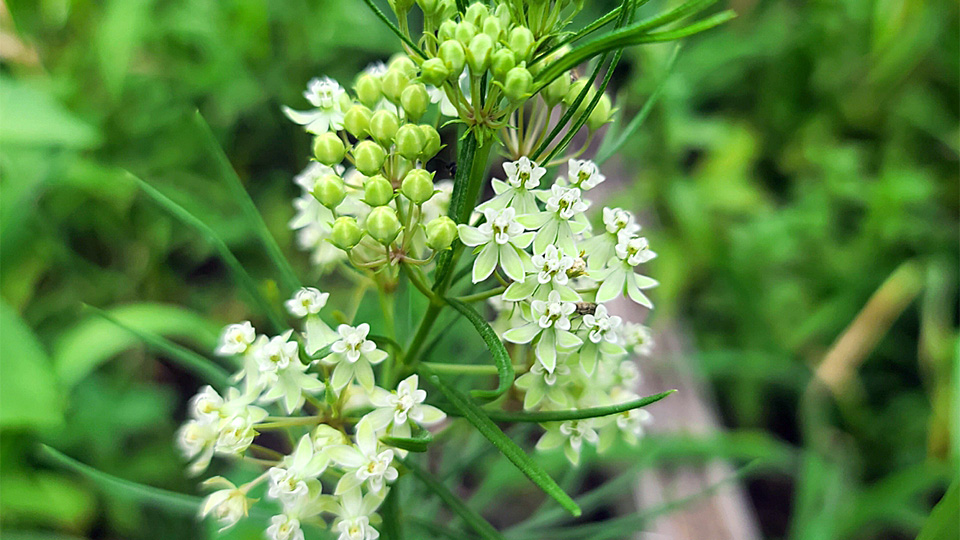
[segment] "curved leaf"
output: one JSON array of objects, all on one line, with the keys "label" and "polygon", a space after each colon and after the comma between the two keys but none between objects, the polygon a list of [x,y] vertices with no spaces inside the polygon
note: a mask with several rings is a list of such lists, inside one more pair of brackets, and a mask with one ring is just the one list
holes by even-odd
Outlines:
[{"label": "curved leaf", "polygon": [[514,381],[515,373],[510,357],[499,337],[486,321],[469,305],[454,299],[446,298],[447,303],[467,318],[474,327],[485,343],[496,363],[498,378],[498,387],[493,390],[473,390],[471,393],[474,397],[492,399],[497,397],[508,391]]},{"label": "curved leaf", "polygon": [[649,405],[656,402],[677,391],[678,390],[670,390],[665,392],[641,398],[616,405],[571,410],[557,411],[524,412],[484,411],[491,420],[501,422],[548,422],[574,420],[607,416],[624,412]]},{"label": "curved leaf", "polygon": [[384,436],[380,438],[380,441],[387,445],[412,452],[421,453],[426,452],[428,445],[434,440],[427,432],[426,436],[413,438]]},{"label": "curved leaf", "polygon": [[15,310],[4,302],[0,302],[0,326],[3,334],[0,340],[0,412],[0,428],[38,428],[55,426],[63,422],[64,403],[53,368],[46,353],[32,331]]},{"label": "curved leaf", "polygon": [[447,505],[449,509],[459,516],[465,523],[483,538],[489,540],[503,540],[503,536],[485,519],[474,510],[470,508],[455,494],[441,482],[407,457],[403,462],[406,467]]}]

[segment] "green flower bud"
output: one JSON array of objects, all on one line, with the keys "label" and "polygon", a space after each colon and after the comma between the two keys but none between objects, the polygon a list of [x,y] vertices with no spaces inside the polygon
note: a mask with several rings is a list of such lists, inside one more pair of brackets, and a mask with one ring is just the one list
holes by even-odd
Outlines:
[{"label": "green flower bud", "polygon": [[354,158],[356,168],[361,173],[367,176],[377,175],[384,163],[386,155],[385,150],[378,143],[368,140],[364,140],[356,144],[351,152]]},{"label": "green flower bud", "polygon": [[540,94],[549,106],[553,107],[560,103],[566,96],[571,84],[569,72],[559,76],[545,87]]},{"label": "green flower bud", "polygon": [[393,242],[397,237],[401,229],[401,225],[396,213],[393,209],[387,206],[378,206],[372,210],[366,219],[366,224],[367,232],[375,239],[383,244],[387,245]]},{"label": "green flower bud", "polygon": [[510,49],[515,53],[517,59],[524,61],[529,59],[533,51],[535,44],[535,40],[532,32],[527,27],[517,27],[511,29],[508,41]]},{"label": "green flower bud", "polygon": [[456,223],[450,218],[446,216],[441,216],[430,221],[426,226],[426,230],[427,246],[436,251],[444,250],[450,247],[453,242],[457,237],[457,230]]},{"label": "green flower bud", "polygon": [[420,79],[424,82],[438,87],[449,75],[449,71],[441,58],[430,58],[422,64]]},{"label": "green flower bud", "polygon": [[348,216],[343,216],[338,218],[333,222],[332,229],[330,236],[330,241],[337,247],[344,250],[349,250],[356,246],[361,240],[363,233],[355,218]]},{"label": "green flower bud", "polygon": [[410,81],[410,77],[401,69],[389,69],[383,76],[381,82],[381,89],[384,96],[393,103],[398,103],[403,90],[406,88]]},{"label": "green flower bud", "polygon": [[458,23],[454,38],[461,43],[465,48],[477,33],[476,26],[470,22],[465,20]]},{"label": "green flower bud", "polygon": [[[582,79],[572,82],[562,102],[568,107],[571,107],[579,95],[588,84],[588,80]],[[590,87],[587,92],[584,98],[576,109],[575,113],[579,115],[585,112],[587,106],[593,98],[596,92],[596,88]]]},{"label": "green flower bud", "polygon": [[425,140],[422,132],[418,126],[413,124],[405,124],[399,128],[396,134],[395,141],[397,153],[410,160],[415,160],[421,153],[423,149]]},{"label": "green flower bud", "polygon": [[433,15],[439,10],[441,6],[441,2],[438,0],[416,0],[416,2],[421,9],[425,15]]},{"label": "green flower bud", "polygon": [[377,174],[367,178],[364,183],[364,202],[369,205],[377,207],[388,204],[393,197],[394,193],[393,187],[389,181],[381,175]]},{"label": "green flower bud", "polygon": [[388,2],[393,10],[396,14],[401,15],[408,13],[412,7],[414,2],[413,0],[389,0]]},{"label": "green flower bud", "polygon": [[501,81],[505,78],[507,73],[516,66],[514,54],[510,49],[503,48],[496,51],[492,56],[490,69],[496,78]]},{"label": "green flower bud", "polygon": [[401,184],[400,192],[408,199],[415,204],[422,204],[431,198],[434,193],[433,174],[423,169],[411,169],[405,176]]},{"label": "green flower bud", "polygon": [[481,27],[483,33],[487,35],[496,43],[500,38],[502,31],[502,26],[499,18],[492,15],[483,20]]},{"label": "green flower bud", "polygon": [[457,22],[451,19],[447,19],[442,22],[438,30],[438,39],[441,43],[445,41],[455,39],[457,27]]},{"label": "green flower bud", "polygon": [[610,98],[606,94],[602,94],[596,106],[590,114],[587,121],[587,126],[590,131],[595,131],[612,119],[612,104]]},{"label": "green flower bud", "polygon": [[369,124],[369,132],[375,140],[385,147],[389,146],[393,141],[399,126],[399,119],[395,112],[387,110],[379,110],[372,115]]},{"label": "green flower bud", "polygon": [[484,72],[490,66],[490,60],[493,48],[493,41],[487,34],[479,34],[471,39],[469,46],[466,51],[466,58],[472,72],[478,75]]},{"label": "green flower bud", "polygon": [[438,52],[438,57],[442,60],[450,75],[448,76],[452,79],[458,78],[463,70],[466,60],[464,49],[460,42],[453,40],[446,40],[440,46]]},{"label": "green flower bud", "polygon": [[335,174],[324,174],[316,183],[311,194],[322,204],[331,209],[336,208],[345,198],[346,192],[343,180],[341,177]]},{"label": "green flower bud", "polygon": [[420,83],[412,83],[402,92],[400,102],[408,120],[413,121],[417,121],[425,113],[430,102],[430,98],[424,85]]},{"label": "green flower bud", "polygon": [[330,132],[318,135],[315,139],[313,150],[317,161],[326,165],[331,166],[338,164],[343,160],[345,153],[344,143],[336,133]]},{"label": "green flower bud", "polygon": [[366,106],[359,104],[355,104],[346,111],[343,123],[346,130],[357,139],[362,139],[368,136],[369,132],[369,125],[372,114],[371,110]]},{"label": "green flower bud", "polygon": [[439,134],[435,128],[431,125],[423,124],[418,126],[424,138],[424,142],[421,156],[421,160],[425,162],[433,158],[439,151],[441,147],[441,139]]},{"label": "green flower bud", "polygon": [[504,86],[504,92],[507,98],[513,101],[519,101],[528,97],[533,83],[533,78],[529,71],[523,67],[518,66],[510,70],[505,77]]},{"label": "green flower bud", "polygon": [[373,107],[381,100],[381,83],[380,78],[370,74],[361,74],[358,78],[354,86],[355,91],[359,100],[368,107]]},{"label": "green flower bud", "polygon": [[463,19],[470,22],[477,27],[481,26],[483,20],[488,16],[489,12],[485,4],[479,2],[475,2],[468,7],[464,15]]},{"label": "green flower bud", "polygon": [[391,58],[388,64],[388,70],[399,70],[405,74],[409,78],[415,77],[417,73],[417,66],[409,57],[403,54],[397,54]]}]

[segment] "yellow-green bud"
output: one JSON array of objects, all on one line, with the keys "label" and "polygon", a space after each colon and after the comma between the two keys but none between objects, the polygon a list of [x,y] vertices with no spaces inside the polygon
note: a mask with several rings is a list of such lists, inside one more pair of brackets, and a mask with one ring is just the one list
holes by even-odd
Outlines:
[{"label": "yellow-green bud", "polygon": [[388,70],[399,70],[405,74],[409,78],[415,77],[417,72],[417,66],[409,57],[403,54],[397,54],[391,58],[388,64]]},{"label": "yellow-green bud", "polygon": [[418,125],[410,124],[405,124],[399,128],[396,134],[395,141],[397,153],[410,160],[417,160],[423,149],[425,140],[423,134]]},{"label": "yellow-green bud", "polygon": [[413,6],[414,0],[388,0],[391,7],[396,14],[401,15],[405,14],[410,11]]},{"label": "yellow-green bud", "polygon": [[439,134],[433,126],[428,124],[423,124],[418,126],[424,138],[424,142],[421,157],[422,161],[426,162],[435,156],[439,151],[441,147],[441,139]]},{"label": "yellow-green bud", "polygon": [[393,103],[398,103],[402,92],[410,82],[410,78],[403,69],[389,69],[383,76],[381,82],[381,89],[384,96]]},{"label": "yellow-green bud", "polygon": [[533,51],[535,43],[534,37],[532,33],[528,28],[518,26],[511,30],[508,41],[510,49],[514,52],[517,58],[521,61],[528,60]]},{"label": "yellow-green bud", "polygon": [[519,101],[528,97],[533,83],[533,78],[529,71],[523,67],[518,66],[510,70],[505,77],[504,86],[504,92],[507,98],[513,101]]},{"label": "yellow-green bud", "polygon": [[356,144],[351,152],[354,158],[356,168],[361,173],[367,176],[377,175],[384,163],[386,155],[385,150],[380,145],[373,141],[365,140]]},{"label": "yellow-green bud", "polygon": [[586,123],[590,131],[595,131],[611,120],[612,114],[612,104],[610,98],[606,94],[602,94],[596,106],[591,112]]},{"label": "yellow-green bud", "polygon": [[440,46],[438,52],[438,56],[443,62],[449,72],[449,77],[453,79],[458,78],[463,70],[466,61],[464,49],[460,42],[451,39],[443,42]]},{"label": "yellow-green bud", "polygon": [[412,83],[402,92],[400,102],[408,120],[413,121],[417,121],[425,113],[430,102],[430,98],[424,85],[420,83]]},{"label": "yellow-green bud", "polygon": [[416,2],[419,6],[425,15],[432,15],[437,12],[441,5],[441,2],[438,0],[416,0]]},{"label": "yellow-green bud", "polygon": [[489,12],[485,4],[480,2],[476,2],[468,6],[463,18],[463,19],[470,22],[474,25],[479,27],[484,19],[488,16]]},{"label": "yellow-green bud", "polygon": [[330,238],[331,243],[337,247],[344,250],[349,250],[356,246],[362,238],[363,232],[354,217],[347,216],[343,216],[336,219],[333,223]]},{"label": "yellow-green bud", "polygon": [[376,240],[386,245],[392,243],[397,237],[401,229],[401,225],[396,213],[393,209],[387,206],[379,206],[371,210],[366,219],[366,224],[367,232]]},{"label": "yellow-green bud", "polygon": [[359,100],[365,105],[369,107],[375,106],[381,100],[381,82],[379,77],[369,74],[361,74],[358,78],[354,86],[355,91]]},{"label": "yellow-green bud", "polygon": [[337,134],[332,132],[328,132],[319,135],[315,138],[313,151],[317,161],[326,165],[331,166],[338,164],[343,160],[345,152],[345,147],[343,142]]},{"label": "yellow-green bud", "polygon": [[505,48],[501,48],[494,53],[491,59],[491,71],[497,79],[502,81],[508,72],[516,66],[514,54],[510,49]]},{"label": "yellow-green bud", "polygon": [[571,84],[569,72],[562,74],[544,88],[540,93],[546,102],[548,106],[553,107],[560,103],[566,96]]},{"label": "yellow-green bud", "polygon": [[387,204],[392,200],[394,193],[393,185],[382,175],[377,174],[367,178],[364,182],[364,202],[371,206],[382,206]]},{"label": "yellow-green bud", "polygon": [[430,221],[425,227],[426,231],[427,246],[436,251],[447,249],[457,237],[457,230],[456,223],[450,218],[446,216],[440,216]]},{"label": "yellow-green bud", "polygon": [[482,29],[483,33],[489,36],[496,43],[500,38],[502,31],[502,27],[499,18],[493,15],[489,15],[482,23]]},{"label": "yellow-green bud", "polygon": [[341,177],[335,174],[326,174],[318,179],[313,189],[312,194],[319,202],[330,209],[334,209],[344,200],[346,193],[344,183]]},{"label": "yellow-green bud", "polygon": [[465,48],[477,33],[475,25],[468,21],[465,20],[458,23],[455,35],[456,40],[460,42]]},{"label": "yellow-green bud", "polygon": [[390,146],[392,143],[399,127],[399,119],[395,112],[387,110],[379,110],[373,114],[370,120],[368,130],[372,137],[378,142],[385,147]]},{"label": "yellow-green bud", "polygon": [[355,104],[346,111],[343,123],[346,130],[357,139],[362,139],[368,136],[368,132],[369,124],[372,114],[371,110],[367,107],[361,104]]},{"label": "yellow-green bud", "polygon": [[436,86],[440,86],[449,75],[449,71],[441,58],[430,58],[422,63],[420,79],[424,82]]},{"label": "yellow-green bud", "polygon": [[423,169],[411,169],[405,176],[401,184],[400,192],[408,199],[415,204],[422,204],[431,198],[434,193],[433,174]]},{"label": "yellow-green bud", "polygon": [[[582,79],[572,82],[563,100],[564,104],[568,107],[572,106],[580,94],[588,84],[588,80]],[[575,113],[579,115],[585,112],[587,106],[593,98],[596,92],[596,88],[590,87],[580,104],[576,110]]]},{"label": "yellow-green bud", "polygon": [[493,48],[493,41],[487,34],[479,34],[471,39],[469,46],[466,51],[466,58],[472,72],[477,75],[483,73],[490,66],[490,59]]},{"label": "yellow-green bud", "polygon": [[456,36],[457,22],[451,19],[447,19],[442,22],[438,30],[438,40],[441,42],[454,39]]}]

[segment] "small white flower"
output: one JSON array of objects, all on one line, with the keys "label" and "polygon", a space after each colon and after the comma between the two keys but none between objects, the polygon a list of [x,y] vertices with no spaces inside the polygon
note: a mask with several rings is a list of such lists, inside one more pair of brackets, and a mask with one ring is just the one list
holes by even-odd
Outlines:
[{"label": "small white flower", "polygon": [[500,210],[506,208],[513,208],[518,215],[531,214],[540,212],[536,204],[535,189],[539,186],[541,178],[546,174],[546,169],[531,161],[528,157],[524,156],[517,161],[504,163],[503,168],[507,175],[506,182],[495,178],[492,182],[492,186],[495,193],[495,197],[477,207],[480,212],[489,209]]},{"label": "small white flower", "polygon": [[643,325],[634,323],[626,323],[623,327],[620,333],[625,345],[628,349],[641,356],[650,356],[653,350],[654,342],[651,329]]},{"label": "small white flower", "polygon": [[293,508],[300,507],[307,497],[310,490],[310,484],[314,484],[318,493],[320,488],[318,477],[327,467],[329,460],[325,453],[315,451],[314,443],[309,435],[304,435],[299,441],[293,453],[285,457],[279,466],[270,468],[268,472],[269,478],[268,496],[281,501],[286,508]]},{"label": "small white flower", "polygon": [[253,501],[247,497],[245,489],[239,489],[230,481],[222,477],[217,476],[206,480],[202,485],[207,488],[214,487],[223,487],[204,498],[199,514],[201,519],[211,515],[215,517],[221,526],[218,532],[222,532],[232,527],[248,514],[248,510]]},{"label": "small white flower", "polygon": [[283,112],[294,122],[305,126],[306,131],[315,134],[322,134],[327,132],[331,129],[338,130],[342,129],[344,114],[341,105],[341,101],[344,91],[338,83],[329,77],[311,79],[303,96],[317,108],[309,111],[296,111],[286,106],[282,107]]},{"label": "small white flower", "polygon": [[255,357],[260,374],[269,382],[275,380],[278,372],[285,369],[293,362],[298,360],[298,342],[288,340],[292,334],[292,329],[283,334],[272,338],[256,351]]},{"label": "small white flower", "polygon": [[523,406],[525,410],[530,410],[540,404],[545,396],[555,407],[569,408],[573,401],[570,395],[570,378],[571,371],[569,367],[563,364],[558,364],[553,372],[546,371],[542,364],[536,362],[528,372],[517,378],[514,384],[518,388],[525,391]]},{"label": "small white flower", "polygon": [[334,520],[332,526],[333,531],[339,533],[337,540],[376,540],[381,535],[370,523],[370,519],[383,500],[385,493],[373,492],[363,496],[360,488],[356,487],[341,494],[332,512],[337,516]]},{"label": "small white flower", "polygon": [[510,329],[504,333],[503,338],[508,341],[515,343],[529,343],[535,338],[539,337],[535,350],[536,357],[546,370],[552,373],[556,367],[558,350],[565,351],[573,350],[582,344],[582,340],[570,331],[571,324],[569,318],[577,308],[573,302],[563,301],[558,291],[552,291],[546,301],[538,300],[531,301],[532,315],[533,321],[519,327]]},{"label": "small white flower", "polygon": [[214,454],[214,446],[218,437],[218,429],[216,423],[189,420],[182,425],[177,434],[177,444],[185,459],[194,460],[188,467],[189,474],[194,475],[198,474],[207,468]]},{"label": "small white flower", "polygon": [[223,399],[210,385],[205,385],[189,402],[188,408],[192,416],[198,420],[209,422],[215,422],[220,419],[221,409],[225,403]]},{"label": "small white flower", "polygon": [[570,185],[583,190],[588,190],[594,188],[605,180],[605,176],[601,174],[597,165],[592,160],[584,160],[570,159],[568,162],[568,169],[567,178]]},{"label": "small white flower", "polygon": [[304,534],[300,526],[300,522],[298,518],[285,514],[271,516],[270,523],[265,532],[268,539],[273,540],[304,540]]},{"label": "small white flower", "polygon": [[517,220],[528,229],[537,230],[534,242],[534,252],[543,253],[550,244],[555,245],[568,255],[575,257],[578,253],[576,247],[575,236],[589,229],[589,224],[583,214],[590,205],[581,199],[581,191],[577,188],[564,187],[554,184],[549,192],[538,194],[541,199],[545,199],[546,211],[520,216]]},{"label": "small white flower", "polygon": [[394,436],[409,436],[410,430],[409,421],[421,426],[429,426],[440,422],[446,417],[445,413],[433,406],[424,403],[427,396],[426,392],[418,387],[418,375],[412,375],[399,383],[396,390],[391,392],[376,386],[369,397],[371,402],[377,409],[365,416],[372,424],[375,430],[380,431],[392,423],[395,429],[403,427],[402,431],[396,432]]},{"label": "small white flower", "polygon": [[594,314],[590,314],[584,315],[583,320],[585,327],[589,330],[588,338],[594,343],[599,343],[604,340],[608,342],[615,343],[618,338],[617,332],[623,320],[618,316],[614,315],[609,315],[606,306],[602,305],[598,305],[595,310]]},{"label": "small white flower", "polygon": [[372,391],[375,381],[372,366],[378,364],[388,357],[387,353],[378,349],[374,342],[366,339],[369,331],[369,324],[363,323],[355,327],[344,324],[339,326],[337,330],[340,338],[331,345],[332,354],[323,360],[327,363],[336,365],[331,376],[331,383],[334,388],[339,391],[355,378],[366,391]]},{"label": "small white flower", "polygon": [[316,315],[325,305],[330,293],[323,293],[316,288],[308,287],[303,287],[298,290],[292,298],[285,303],[287,309],[294,317],[305,317],[308,315]]},{"label": "small white flower", "polygon": [[477,227],[462,224],[458,225],[460,239],[467,246],[476,247],[479,251],[473,266],[472,279],[474,283],[481,282],[492,274],[498,264],[502,267],[507,276],[516,281],[522,281],[524,277],[524,268],[530,264],[529,256],[524,250],[534,238],[533,233],[524,233],[524,227],[515,219],[516,211],[512,208],[497,210],[487,208],[484,212],[486,222]]},{"label": "small white flower", "polygon": [[604,227],[604,232],[584,240],[580,247],[586,254],[591,272],[597,272],[604,268],[615,255],[615,249],[621,234],[632,237],[642,228],[636,223],[633,215],[628,211],[618,208],[604,207],[602,212]]},{"label": "small white flower", "polygon": [[597,303],[604,303],[616,298],[625,292],[632,300],[648,308],[652,308],[653,304],[641,290],[657,286],[658,282],[646,276],[634,273],[634,267],[655,258],[656,254],[650,250],[647,240],[642,237],[632,237],[622,231],[619,241],[615,248],[615,257],[608,262],[607,269],[602,275],[601,284],[597,292],[596,299]]},{"label": "small white flower", "polygon": [[396,480],[399,472],[392,465],[395,453],[393,449],[382,449],[372,422],[362,419],[356,426],[356,446],[341,445],[328,447],[327,452],[331,458],[347,470],[336,487],[335,494],[340,495],[358,488],[365,483],[372,492],[377,493],[382,491],[387,483]]},{"label": "small white flower", "polygon": [[228,325],[221,334],[219,346],[216,350],[217,355],[228,356],[244,353],[256,338],[256,331],[249,321],[245,321],[241,323]]},{"label": "small white flower", "polygon": [[599,436],[593,426],[592,419],[582,419],[549,424],[546,432],[541,438],[535,447],[539,450],[548,450],[562,445],[566,456],[571,463],[576,467],[579,463],[584,441],[595,445],[599,440]]}]

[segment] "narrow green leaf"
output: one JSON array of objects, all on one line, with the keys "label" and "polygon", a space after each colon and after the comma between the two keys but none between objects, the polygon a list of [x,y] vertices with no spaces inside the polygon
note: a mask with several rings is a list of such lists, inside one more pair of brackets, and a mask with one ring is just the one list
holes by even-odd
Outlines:
[{"label": "narrow green leaf", "polygon": [[380,438],[380,441],[387,445],[391,446],[412,452],[421,453],[426,452],[428,445],[434,440],[428,433],[423,436],[414,438],[396,437],[385,436]]},{"label": "narrow green leaf", "polygon": [[933,509],[920,531],[917,540],[945,540],[956,537],[957,532],[960,528],[960,514],[957,510],[960,505],[960,481],[955,479],[940,501]]},{"label": "narrow green leaf", "polygon": [[483,340],[494,359],[497,368],[498,384],[497,388],[493,390],[472,390],[471,395],[478,398],[493,399],[505,393],[513,385],[515,373],[510,357],[496,333],[490,326],[471,306],[454,299],[446,298],[446,302],[463,315],[473,326]]},{"label": "narrow green leaf", "polygon": [[616,405],[571,410],[557,411],[522,412],[492,411],[484,410],[483,412],[492,420],[498,422],[534,422],[538,423],[560,421],[574,420],[607,416],[624,412],[649,405],[658,401],[677,391],[678,390],[670,390],[665,392],[641,398]]},{"label": "narrow green leaf", "polygon": [[441,482],[409,458],[402,461],[406,467],[447,505],[449,509],[459,516],[466,524],[483,538],[489,540],[503,540],[503,536],[485,519],[472,509],[467,506],[463,501]]},{"label": "narrow green leaf", "polygon": [[399,483],[394,483],[390,489],[378,512],[381,516],[383,520],[380,530],[384,540],[403,540],[403,532],[401,522],[401,512],[399,502]]},{"label": "narrow green leaf", "polygon": [[211,228],[146,182],[127,171],[128,178],[135,183],[155,202],[174,217],[189,226],[197,230],[207,241],[211,243],[232,273],[234,278],[253,303],[268,319],[273,327],[274,331],[280,332],[284,326],[275,308],[263,296],[258,288],[256,283],[232,253],[226,244]]},{"label": "narrow green leaf", "polygon": [[86,309],[124,330],[134,335],[149,346],[166,354],[170,360],[193,372],[220,389],[228,385],[229,374],[226,370],[209,359],[199,354],[169,340],[162,336],[126,325],[107,312],[93,306],[85,305]]},{"label": "narrow green leaf", "polygon": [[439,378],[421,367],[433,385],[437,387],[451,403],[485,437],[509,459],[517,468],[573,515],[578,516],[582,513],[576,504],[556,483],[547,473],[540,464],[532,459],[515,443],[504,434],[479,406],[474,403],[469,397],[442,382]]},{"label": "narrow green leaf", "polygon": [[408,46],[411,50],[422,58],[427,59],[428,57],[422,49],[408,37],[391,21],[387,17],[374,3],[372,0],[363,0],[371,10],[383,23],[389,27],[392,32],[400,38],[402,42]]},{"label": "narrow green leaf", "polygon": [[678,43],[668,59],[664,73],[660,81],[635,117],[620,131],[615,140],[608,144],[608,138],[602,144],[594,161],[600,166],[621,148],[636,132],[643,123],[657,102],[675,65],[682,45]]},{"label": "narrow green leaf", "polygon": [[280,281],[290,294],[300,288],[301,284],[292,267],[267,227],[249,194],[244,187],[240,178],[216,138],[212,130],[199,111],[195,111],[194,120],[202,134],[209,151],[215,158],[220,175],[224,180],[233,197],[239,205],[248,224],[259,237],[265,248],[269,257],[280,273]]},{"label": "narrow green leaf", "polygon": [[39,450],[40,457],[52,465],[72,470],[90,479],[106,490],[161,508],[190,515],[195,514],[202,503],[202,499],[198,497],[177,493],[162,489],[137,483],[110,475],[73,459],[46,444],[40,444]]},{"label": "narrow green leaf", "polygon": [[[601,17],[580,30],[562,39],[545,51],[537,55],[528,65],[528,67],[534,65],[554,52],[563,46],[578,40],[592,33],[618,17],[622,10],[622,6],[618,6]],[[637,7],[645,3],[650,0],[641,0]]]}]

